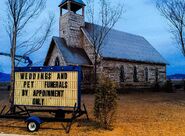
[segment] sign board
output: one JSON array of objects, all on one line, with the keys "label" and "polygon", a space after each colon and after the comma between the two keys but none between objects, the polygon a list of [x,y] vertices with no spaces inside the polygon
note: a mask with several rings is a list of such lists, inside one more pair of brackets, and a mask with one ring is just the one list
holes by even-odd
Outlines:
[{"label": "sign board", "polygon": [[75,103],[79,106],[80,106],[80,74],[81,70],[80,67],[67,66],[65,67],[43,67],[21,68],[15,68],[15,75],[14,96],[14,105],[36,106],[57,107],[74,107]]}]

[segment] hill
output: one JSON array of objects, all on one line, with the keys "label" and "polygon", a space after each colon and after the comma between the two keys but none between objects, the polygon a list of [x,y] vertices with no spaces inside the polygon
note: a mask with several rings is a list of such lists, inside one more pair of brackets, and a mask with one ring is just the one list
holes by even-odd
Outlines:
[{"label": "hill", "polygon": [[10,74],[8,74],[0,72],[0,82],[9,82],[10,80]]},{"label": "hill", "polygon": [[181,80],[185,79],[185,74],[173,74],[175,75],[171,75],[167,76],[167,79],[176,80]]}]

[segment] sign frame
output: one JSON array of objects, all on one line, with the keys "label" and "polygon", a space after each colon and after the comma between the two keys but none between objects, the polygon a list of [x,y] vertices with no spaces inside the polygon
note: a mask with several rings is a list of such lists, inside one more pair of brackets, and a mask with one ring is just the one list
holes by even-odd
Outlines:
[{"label": "sign frame", "polygon": [[[77,95],[78,99],[76,104],[76,107],[80,109],[81,107],[81,81],[82,70],[80,66],[49,66],[45,67],[15,67],[15,69],[14,76],[16,72],[77,72],[78,74],[78,79],[77,77],[78,81],[77,86],[78,91],[77,89]],[[16,106],[24,106],[37,107],[41,107],[50,108],[48,107],[57,108],[74,108],[75,106],[75,104],[73,107],[65,106],[49,106],[33,105],[18,105],[14,103],[15,88],[15,84],[14,86],[13,95],[13,105]]]}]

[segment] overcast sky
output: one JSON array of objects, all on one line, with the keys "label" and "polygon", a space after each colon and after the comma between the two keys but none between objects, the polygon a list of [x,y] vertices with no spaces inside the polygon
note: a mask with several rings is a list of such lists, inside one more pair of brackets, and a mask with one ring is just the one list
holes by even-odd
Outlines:
[{"label": "overcast sky", "polygon": [[[167,60],[169,64],[167,67],[167,74],[185,73],[185,57],[183,57],[179,49],[172,36],[169,32],[169,28],[167,23],[165,19],[159,15],[160,14],[155,7],[154,3],[150,2],[153,0],[121,0],[125,4],[125,8],[126,12],[122,16],[118,23],[116,24],[115,29],[116,29],[130,33],[140,35],[145,37],[157,50]],[[42,17],[39,17],[37,23],[33,22],[33,24],[28,27],[32,30],[36,29],[39,24],[44,23],[43,20],[48,12],[53,12],[56,16],[56,22],[54,26],[53,33],[54,36],[58,36],[58,28],[59,10],[58,6],[61,0],[48,0],[46,9]],[[5,2],[7,0],[0,0],[1,9],[0,10],[0,52],[9,52],[10,47],[8,38],[5,29],[4,25],[6,21],[5,18],[6,13]],[[29,57],[38,65],[42,64],[49,46],[49,40],[41,50],[34,54]],[[10,58],[0,56],[0,70],[6,73],[10,73]],[[113,0],[116,2],[120,2],[120,0]]]}]

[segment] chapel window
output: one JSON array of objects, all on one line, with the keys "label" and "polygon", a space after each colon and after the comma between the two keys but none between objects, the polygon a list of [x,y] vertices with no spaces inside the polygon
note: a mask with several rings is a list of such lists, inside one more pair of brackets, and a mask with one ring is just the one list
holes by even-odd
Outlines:
[{"label": "chapel window", "polygon": [[155,70],[155,77],[157,83],[159,79],[159,71],[157,67]]},{"label": "chapel window", "polygon": [[124,66],[121,66],[120,69],[120,82],[125,82],[125,73]]},{"label": "chapel window", "polygon": [[137,76],[138,72],[137,74],[137,68],[138,67],[134,66],[134,70],[133,77],[134,82],[138,82],[138,74]]},{"label": "chapel window", "polygon": [[60,66],[60,61],[58,57],[55,59],[55,66]]},{"label": "chapel window", "polygon": [[148,77],[149,73],[148,72],[148,68],[146,66],[145,71],[145,80],[147,83],[149,78]]}]

